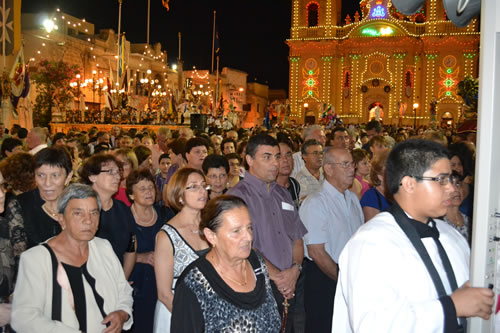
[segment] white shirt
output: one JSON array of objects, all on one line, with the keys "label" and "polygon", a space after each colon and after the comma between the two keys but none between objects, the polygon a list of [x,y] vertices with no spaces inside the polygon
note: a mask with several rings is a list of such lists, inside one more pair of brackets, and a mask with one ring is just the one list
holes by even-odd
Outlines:
[{"label": "white shirt", "polygon": [[319,179],[313,176],[308,169],[304,166],[296,175],[294,178],[299,182],[300,186],[300,199],[301,201],[306,197],[311,194],[319,191],[324,180],[323,168],[320,168],[320,175]]},{"label": "white shirt", "polygon": [[[360,228],[347,244],[341,254],[339,264],[340,272],[335,299],[332,332],[338,333],[357,332],[383,333],[392,332],[405,333],[409,332],[442,333],[444,329],[444,315],[442,306],[431,278],[423,262],[411,243],[389,212],[382,212]],[[458,232],[441,220],[435,220],[440,236],[439,238],[450,260],[459,286],[463,285],[469,278],[469,271],[468,267],[470,251],[465,239]],[[451,295],[451,289],[435,243],[431,238],[422,238],[423,242],[442,280],[446,291]]]},{"label": "white shirt", "polygon": [[41,144],[37,146],[30,150],[29,153],[32,155],[34,155],[45,148],[49,147],[48,146],[47,144]]},{"label": "white shirt", "polygon": [[[48,250],[42,246],[38,245],[26,251],[21,255],[17,280],[12,305],[11,322],[13,327],[17,332],[58,333],[79,333],[79,323],[73,305],[73,296],[70,289],[61,286],[61,321],[55,321],[51,320],[52,308],[52,295],[53,285],[52,262]],[[125,311],[131,317],[124,323],[123,330],[129,330],[133,323],[132,312],[133,301],[132,288],[126,279],[121,265],[112,248],[111,244],[106,240],[95,236],[88,244],[88,259],[86,265],[88,272],[95,280],[95,288],[97,292],[104,300],[103,308],[106,314],[119,310]],[[91,333],[103,331],[106,327],[101,324],[103,317],[96,303],[91,286],[84,277],[84,283],[87,317],[87,332]],[[67,277],[59,263],[57,280],[67,282],[63,285],[69,284]]]},{"label": "white shirt", "polygon": [[310,259],[307,249],[307,245],[314,244],[325,244],[325,250],[333,260],[337,263],[341,252],[345,245],[358,228],[364,223],[364,217],[360,204],[355,194],[348,190],[343,193],[340,192],[325,179],[321,187],[321,190],[308,196],[301,205],[299,212],[300,217],[308,232],[304,237],[305,255]]},{"label": "white shirt", "polygon": [[292,155],[293,157],[294,163],[294,167],[290,176],[294,178],[300,170],[304,167],[305,167],[305,163],[303,159],[302,160],[302,155],[300,151],[297,152],[296,152]]}]

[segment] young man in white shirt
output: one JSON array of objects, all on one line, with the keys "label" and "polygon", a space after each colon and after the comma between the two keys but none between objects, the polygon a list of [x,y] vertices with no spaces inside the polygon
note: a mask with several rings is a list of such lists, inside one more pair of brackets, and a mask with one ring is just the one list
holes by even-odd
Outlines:
[{"label": "young man in white shirt", "polygon": [[453,185],[448,151],[441,144],[424,140],[407,140],[397,145],[389,155],[386,165],[386,180],[388,189],[392,194],[395,202],[388,212],[380,213],[360,228],[345,246],[339,260],[339,280],[335,299],[332,332],[338,333],[435,332],[455,333],[465,329],[465,317],[489,318],[494,304],[494,293],[486,288],[473,288],[468,284],[470,251],[467,242],[454,228],[435,218],[445,215],[451,200]]}]

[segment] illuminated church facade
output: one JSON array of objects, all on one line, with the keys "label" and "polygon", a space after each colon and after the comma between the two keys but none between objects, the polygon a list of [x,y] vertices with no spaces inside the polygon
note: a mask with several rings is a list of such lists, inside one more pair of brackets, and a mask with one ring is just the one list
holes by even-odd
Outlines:
[{"label": "illuminated church facade", "polygon": [[427,125],[435,120],[437,125],[454,125],[461,120],[463,101],[457,94],[457,84],[466,76],[478,77],[479,23],[477,17],[465,28],[458,28],[448,20],[441,0],[427,0],[423,8],[413,16],[406,16],[397,11],[390,0],[364,0],[360,2],[360,12],[351,17],[341,18],[341,0],[292,0],[291,37],[286,41],[289,46],[289,89],[290,119],[297,123],[318,122],[324,110],[330,106],[346,124],[368,122],[375,113],[381,114],[384,124],[405,125]]}]

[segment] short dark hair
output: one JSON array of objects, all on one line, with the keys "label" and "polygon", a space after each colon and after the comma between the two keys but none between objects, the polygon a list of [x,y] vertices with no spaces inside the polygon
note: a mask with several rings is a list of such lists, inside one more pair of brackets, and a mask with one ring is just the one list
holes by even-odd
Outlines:
[{"label": "short dark hair", "polygon": [[347,129],[343,127],[335,127],[332,131],[329,138],[334,139],[335,133],[338,132],[347,132]]},{"label": "short dark hair", "polygon": [[269,146],[273,146],[271,147],[278,146],[279,148],[279,144],[277,140],[268,134],[262,133],[252,136],[248,142],[247,148],[246,150],[246,154],[252,156],[250,157],[254,158],[258,148],[258,146],[262,145]]},{"label": "short dark hair", "polygon": [[7,151],[12,152],[13,149],[18,146],[22,146],[22,141],[18,139],[14,138],[5,138],[2,143],[1,146],[1,155],[5,157],[6,156],[5,152]]},{"label": "short dark hair", "polygon": [[97,175],[101,173],[101,168],[103,164],[111,163],[115,163],[121,170],[122,164],[114,155],[110,154],[96,154],[85,160],[79,171],[79,175],[82,183],[90,185],[94,184],[90,181],[90,176]]},{"label": "short dark hair", "polygon": [[62,148],[56,147],[51,147],[43,149],[34,155],[35,169],[36,170],[44,165],[63,168],[66,172],[67,176],[72,170],[72,162],[70,156],[66,150]]},{"label": "short dark hair", "polygon": [[170,159],[170,157],[168,153],[164,153],[162,154],[161,154],[158,160],[158,163],[160,163],[162,159]]},{"label": "short dark hair", "polygon": [[103,131],[99,131],[98,133],[97,131],[96,138],[97,139],[104,136],[104,135],[108,134],[107,132]]},{"label": "short dark hair", "polygon": [[385,178],[389,192],[394,195],[398,192],[402,178],[406,176],[422,176],[437,160],[444,158],[449,158],[449,152],[444,146],[436,142],[422,139],[410,139],[397,144],[388,156],[386,164],[386,174]]},{"label": "short dark hair", "polygon": [[207,140],[203,138],[199,137],[195,137],[190,139],[186,142],[184,153],[184,158],[186,158],[186,154],[190,153],[190,152],[193,148],[201,146],[205,146],[208,152],[209,146],[209,144]]},{"label": "short dark hair", "polygon": [[464,176],[474,176],[474,158],[473,153],[467,145],[463,141],[458,143],[452,144],[449,146],[450,156],[451,159],[454,155],[458,157],[461,163],[463,168]]},{"label": "short dark hair", "polygon": [[138,161],[138,165],[140,165],[152,155],[152,151],[148,147],[141,145],[134,147],[133,150],[136,155]]},{"label": "short dark hair", "polygon": [[377,120],[372,120],[366,125],[365,129],[366,131],[374,129],[378,133],[380,133],[382,129],[381,123]]},{"label": "short dark hair", "polygon": [[94,150],[94,154],[106,153],[107,152],[110,150],[110,146],[106,143],[101,143],[97,145],[95,145]]},{"label": "short dark hair", "polygon": [[[278,136],[278,144],[284,144],[288,146],[292,151],[292,153],[294,149],[292,141],[287,137],[289,136],[281,136],[283,137]],[[282,132],[278,133],[279,134]]]},{"label": "short dark hair", "polygon": [[233,143],[233,145],[236,152],[237,146],[237,145],[236,141],[230,138],[226,138],[222,140],[221,144],[221,148],[222,152],[224,149],[224,145],[227,143]]},{"label": "short dark hair", "polygon": [[208,174],[208,170],[212,168],[216,168],[217,169],[222,167],[226,169],[226,173],[229,173],[229,165],[228,161],[225,156],[212,154],[213,155],[208,155],[204,160],[202,166],[203,171],[206,175]]},{"label": "short dark hair", "polygon": [[174,154],[179,155],[177,154],[182,154],[184,153],[187,141],[187,140],[183,138],[180,138],[176,139],[172,142],[168,144],[168,148],[171,149]]},{"label": "short dark hair", "polygon": [[301,153],[302,155],[306,155],[307,153],[307,148],[318,145],[322,146],[322,144],[318,141],[314,139],[308,139],[310,140],[305,141],[301,148]]},{"label": "short dark hair", "polygon": [[55,133],[53,137],[53,143],[57,142],[60,139],[65,139],[67,137],[65,133],[59,132],[57,133]]},{"label": "short dark hair", "polygon": [[199,227],[202,235],[205,228],[209,228],[212,232],[216,232],[221,226],[224,213],[231,210],[235,208],[245,207],[246,209],[247,206],[244,200],[238,197],[230,195],[221,195],[209,201],[201,213],[201,221]]},{"label": "short dark hair", "polygon": [[28,130],[25,128],[23,127],[19,129],[17,133],[18,138],[23,139],[25,139],[26,138],[28,134]]},{"label": "short dark hair", "polygon": [[224,156],[227,161],[228,161],[232,159],[237,159],[240,164],[241,162],[241,156],[239,154],[235,153],[232,153]]},{"label": "short dark hair", "polygon": [[134,201],[129,196],[133,194],[133,186],[140,182],[140,181],[145,180],[149,181],[153,183],[153,185],[155,184],[154,179],[151,173],[148,169],[141,169],[137,170],[133,170],[129,175],[126,180],[126,193],[130,201]]}]

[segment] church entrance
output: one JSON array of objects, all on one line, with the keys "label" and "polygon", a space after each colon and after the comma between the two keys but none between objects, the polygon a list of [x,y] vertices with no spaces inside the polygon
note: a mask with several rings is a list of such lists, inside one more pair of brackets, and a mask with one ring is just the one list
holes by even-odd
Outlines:
[{"label": "church entrance", "polygon": [[374,120],[382,120],[384,117],[384,109],[383,105],[379,102],[374,102],[368,106],[368,121]]},{"label": "church entrance", "polygon": [[390,83],[378,79],[374,79],[368,81],[361,85],[361,89],[363,101],[361,111],[362,109],[361,122],[368,122],[373,119],[376,119],[385,123],[387,123],[389,110],[390,107],[389,98],[391,91]]},{"label": "church entrance", "polygon": [[441,124],[441,128],[452,128],[453,126],[453,115],[449,112],[445,112],[441,117],[441,121],[440,126]]}]

